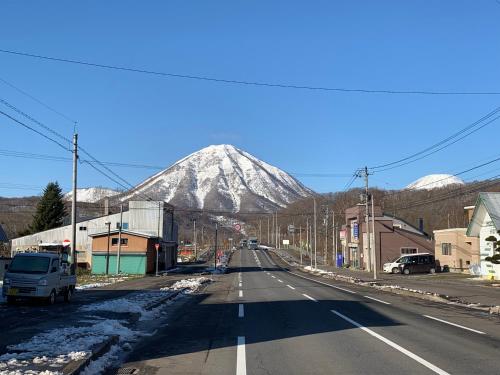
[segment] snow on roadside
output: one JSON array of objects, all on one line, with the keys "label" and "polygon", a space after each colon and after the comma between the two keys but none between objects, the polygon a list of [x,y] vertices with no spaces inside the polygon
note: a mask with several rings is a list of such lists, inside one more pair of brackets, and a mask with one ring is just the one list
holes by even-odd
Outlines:
[{"label": "snow on roadside", "polygon": [[200,277],[198,278],[186,279],[178,281],[175,283],[170,287],[163,288],[161,289],[162,291],[167,290],[172,290],[176,291],[180,289],[185,289],[187,290],[183,293],[189,294],[195,292],[204,284],[213,280],[204,277]]},{"label": "snow on roadside", "polygon": [[110,285],[113,283],[109,282],[100,282],[98,283],[94,283],[79,285],[77,285],[75,289],[78,290],[82,290],[94,288]]}]

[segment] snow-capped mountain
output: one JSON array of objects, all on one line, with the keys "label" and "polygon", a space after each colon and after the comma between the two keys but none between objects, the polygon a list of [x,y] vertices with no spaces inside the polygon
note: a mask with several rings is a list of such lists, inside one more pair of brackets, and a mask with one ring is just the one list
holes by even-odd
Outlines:
[{"label": "snow-capped mountain", "polygon": [[464,181],[457,177],[452,175],[446,174],[432,174],[420,178],[407,186],[406,185],[406,189],[417,190],[421,190],[425,189],[428,190],[436,188],[441,188],[446,186],[455,184],[464,185]]},{"label": "snow-capped mountain", "polygon": [[305,197],[310,196],[313,192],[287,173],[258,159],[250,154],[231,145],[214,145],[202,149],[180,160],[165,170],[158,173],[119,197],[121,201],[145,196],[166,201],[178,207],[219,210],[229,210],[235,212],[253,210],[258,211],[274,209],[278,207],[283,207],[296,200]]},{"label": "snow-capped mountain", "polygon": [[[116,195],[120,194],[120,192],[116,190],[106,188],[98,187],[92,187],[88,188],[77,188],[77,201],[80,202],[94,203],[98,201],[107,197],[112,197]],[[71,200],[73,195],[72,190],[64,195],[64,200]]]}]

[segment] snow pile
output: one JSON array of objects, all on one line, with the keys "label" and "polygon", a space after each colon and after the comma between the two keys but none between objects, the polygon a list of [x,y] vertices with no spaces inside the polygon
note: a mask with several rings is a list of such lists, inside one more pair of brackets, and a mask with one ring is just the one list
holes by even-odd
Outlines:
[{"label": "snow pile", "polygon": [[[98,187],[91,187],[89,188],[83,188],[77,189],[77,201],[80,202],[94,203],[105,198],[114,196],[120,194],[120,192],[116,190],[106,188]],[[72,199],[73,194],[72,190],[64,195],[64,199],[68,201]]]},{"label": "snow pile", "polygon": [[[128,341],[135,340],[140,334],[126,327],[119,320],[103,320],[87,326],[59,328],[53,329],[37,335],[25,342],[7,347],[8,353],[0,356],[0,374],[61,374],[64,366],[71,361],[81,360],[90,357],[93,347],[103,342],[113,335],[119,335],[121,341]],[[47,367],[54,371],[46,371]]]},{"label": "snow pile", "polygon": [[166,287],[161,289],[163,291],[170,291],[172,290],[177,291],[183,289],[185,294],[190,294],[197,291],[203,284],[211,282],[212,280],[208,278],[204,277],[200,277],[198,278],[186,279],[178,281],[170,287]]},{"label": "snow pile", "polygon": [[82,290],[95,288],[105,286],[113,284],[110,282],[99,282],[97,283],[93,283],[81,285],[77,285],[76,288],[76,290]]},{"label": "snow pile", "polygon": [[450,185],[455,185],[453,184],[463,185],[465,184],[463,180],[455,176],[447,174],[433,174],[422,177],[408,185],[405,189],[416,190],[428,190],[437,188],[441,188]]},{"label": "snow pile", "polygon": [[294,201],[311,195],[312,191],[304,186],[296,179],[285,172],[231,145],[213,145],[198,151],[180,160],[166,170],[160,172],[138,185],[120,199],[127,200],[139,195],[148,195],[171,203],[177,206],[186,206],[198,208],[213,208],[235,212],[239,211],[242,207],[259,210],[283,207]]}]

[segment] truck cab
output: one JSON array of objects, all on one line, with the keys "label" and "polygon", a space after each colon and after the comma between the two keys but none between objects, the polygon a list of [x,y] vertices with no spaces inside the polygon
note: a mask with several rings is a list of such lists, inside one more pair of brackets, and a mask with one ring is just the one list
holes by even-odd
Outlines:
[{"label": "truck cab", "polygon": [[50,304],[55,303],[57,296],[62,295],[65,301],[69,302],[75,289],[76,281],[76,276],[69,274],[70,268],[67,259],[67,254],[43,252],[36,253],[19,253],[14,256],[4,275],[2,291],[2,295],[7,298],[7,303],[12,303],[19,299],[45,299]]}]

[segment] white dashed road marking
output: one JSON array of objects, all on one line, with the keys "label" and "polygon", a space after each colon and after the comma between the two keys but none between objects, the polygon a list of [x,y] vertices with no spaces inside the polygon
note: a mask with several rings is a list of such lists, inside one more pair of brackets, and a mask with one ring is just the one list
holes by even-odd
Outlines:
[{"label": "white dashed road marking", "polygon": [[388,302],[383,301],[369,296],[363,296],[366,298],[379,302],[383,304],[390,305],[390,303]]},{"label": "white dashed road marking", "polygon": [[244,306],[243,304],[239,304],[238,315],[239,318],[243,318],[244,316]]},{"label": "white dashed road marking", "polygon": [[485,333],[481,331],[480,331],[470,328],[443,320],[438,318],[427,315],[423,315],[424,317],[438,321],[446,324],[460,328],[466,330],[480,334],[484,335]]},{"label": "white dashed road marking", "polygon": [[310,296],[306,294],[302,294],[303,296],[311,300],[311,301],[318,302],[317,300]]},{"label": "white dashed road marking", "polygon": [[245,340],[245,336],[238,336],[237,341],[237,358],[236,371],[236,375],[246,375],[246,359]]},{"label": "white dashed road marking", "polygon": [[286,286],[293,290],[295,290],[295,288],[289,285]]}]

